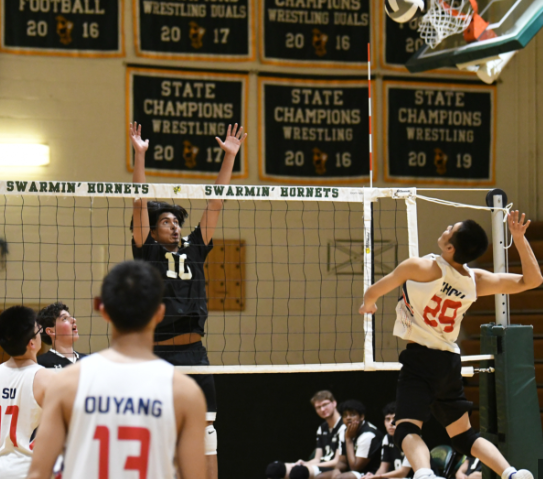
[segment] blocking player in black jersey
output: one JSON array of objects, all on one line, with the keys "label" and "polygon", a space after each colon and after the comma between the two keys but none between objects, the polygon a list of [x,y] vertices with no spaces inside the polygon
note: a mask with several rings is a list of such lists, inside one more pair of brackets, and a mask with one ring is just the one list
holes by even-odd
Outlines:
[{"label": "blocking player in black jersey", "polygon": [[311,399],[311,402],[318,416],[324,420],[317,430],[316,441],[316,446],[314,458],[308,461],[299,460],[295,463],[284,463],[280,461],[276,461],[268,465],[266,471],[266,479],[282,479],[288,477],[291,479],[306,479],[317,475],[323,472],[332,470],[338,463],[340,451],[339,446],[339,438],[340,434],[345,428],[340,414],[337,409],[337,403],[332,393],[327,390],[318,391]]},{"label": "blocking player in black jersey", "polygon": [[38,313],[37,320],[38,324],[42,327],[41,339],[46,344],[51,345],[51,349],[46,353],[38,356],[38,364],[48,368],[52,368],[61,369],[74,363],[87,355],[74,351],[74,344],[79,338],[76,319],[70,314],[68,306],[60,302],[56,302],[45,307]]},{"label": "blocking player in black jersey", "polygon": [[[224,202],[219,199],[210,199],[197,227],[185,238],[181,238],[181,227],[188,214],[181,206],[166,203],[148,202],[144,197],[134,200],[133,221],[133,258],[151,262],[160,272],[165,284],[164,302],[166,306],[165,320],[156,327],[154,353],[174,365],[209,365],[206,349],[203,345],[204,325],[208,315],[206,301],[204,263],[209,252],[213,246],[212,239]],[[217,436],[213,425],[217,410],[213,375],[194,375],[193,377],[203,390],[207,403],[206,454],[209,479],[217,479]],[[225,142],[216,137],[218,144],[225,153],[215,184],[229,185],[236,155],[247,136],[242,127],[229,125]],[[135,122],[129,126],[129,136],[135,151],[133,183],[145,183],[145,154],[150,142],[141,138],[141,126]]]},{"label": "blocking player in black jersey", "polygon": [[390,402],[383,408],[384,422],[385,428],[387,433],[384,437],[382,442],[381,457],[381,463],[378,470],[373,475],[371,472],[364,475],[368,479],[373,476],[373,479],[392,478],[406,478],[412,476],[412,468],[404,454],[394,443],[394,433],[396,428],[394,420],[395,418],[395,402]]},{"label": "blocking player in black jersey", "polygon": [[380,462],[380,453],[383,434],[372,424],[365,420],[365,406],[358,400],[348,400],[339,405],[339,410],[346,428],[340,438],[341,453],[337,466],[332,472],[319,475],[319,479],[359,479],[368,472],[374,472],[378,469]]}]

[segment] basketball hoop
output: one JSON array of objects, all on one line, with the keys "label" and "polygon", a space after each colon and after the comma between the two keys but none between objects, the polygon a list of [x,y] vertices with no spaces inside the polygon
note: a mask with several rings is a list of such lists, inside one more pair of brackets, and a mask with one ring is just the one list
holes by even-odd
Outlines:
[{"label": "basketball hoop", "polygon": [[449,36],[463,32],[470,25],[474,12],[472,6],[472,2],[476,4],[475,0],[451,0],[450,4],[444,0],[431,0],[431,5],[426,14],[422,17],[418,28],[421,38],[433,49],[442,41]]}]

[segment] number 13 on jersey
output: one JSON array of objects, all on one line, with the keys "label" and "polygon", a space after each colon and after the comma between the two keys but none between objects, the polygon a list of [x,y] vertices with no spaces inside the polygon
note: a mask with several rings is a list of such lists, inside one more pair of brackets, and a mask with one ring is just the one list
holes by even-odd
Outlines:
[{"label": "number 13 on jersey", "polygon": [[[137,441],[141,444],[139,456],[127,456],[124,465],[124,470],[131,470],[139,472],[139,479],[147,479],[151,434],[148,428],[138,427],[119,426],[116,439],[120,441]],[[110,451],[110,430],[107,426],[97,425],[93,439],[99,441],[99,460],[98,479],[109,479]],[[115,461],[122,461],[118,454],[114,454]]]}]

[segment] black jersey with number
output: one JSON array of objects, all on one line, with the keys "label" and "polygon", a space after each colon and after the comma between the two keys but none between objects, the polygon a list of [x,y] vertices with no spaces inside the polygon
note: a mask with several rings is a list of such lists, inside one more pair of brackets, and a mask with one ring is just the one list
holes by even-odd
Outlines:
[{"label": "black jersey with number", "polygon": [[340,417],[331,431],[326,421],[321,424],[317,431],[316,440],[316,448],[322,450],[323,454],[321,458],[321,462],[327,462],[333,459],[339,446],[339,432],[345,427],[341,418]]},{"label": "black jersey with number", "polygon": [[[360,426],[356,436],[353,441],[354,445],[355,457],[369,458],[370,460],[366,466],[359,472],[363,473],[372,472],[372,473],[376,472],[380,465],[381,457],[381,450],[383,435],[375,426],[367,421],[364,421]],[[344,429],[341,434],[340,438],[341,444],[341,455],[347,457],[347,453],[345,441],[345,435],[346,429]]]},{"label": "black jersey with number", "polygon": [[[382,442],[381,458],[381,462],[386,462],[392,465],[393,470],[398,470],[401,466],[406,466],[411,467],[406,459],[404,454],[394,443],[393,436],[386,434]],[[411,476],[411,472],[410,474],[407,478]]]},{"label": "black jersey with number", "polygon": [[[73,364],[70,360],[63,356],[51,350],[37,357],[38,364],[46,368],[50,368],[61,369],[65,367],[69,366]],[[78,361],[87,355],[75,352],[76,356],[76,361]]]},{"label": "black jersey with number", "polygon": [[206,299],[204,264],[207,256],[213,247],[212,241],[206,246],[204,242],[199,225],[187,237],[183,238],[178,252],[171,253],[155,241],[150,234],[140,249],[133,243],[133,255],[135,259],[139,259],[149,262],[158,269],[164,281],[165,288],[163,301],[166,307],[165,319],[155,329],[155,341],[162,341],[181,334],[192,332],[204,335],[204,325],[208,315]]}]

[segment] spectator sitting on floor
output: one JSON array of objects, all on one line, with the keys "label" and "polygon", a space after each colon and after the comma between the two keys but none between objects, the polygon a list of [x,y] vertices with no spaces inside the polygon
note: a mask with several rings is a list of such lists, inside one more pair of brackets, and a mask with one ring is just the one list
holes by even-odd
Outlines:
[{"label": "spectator sitting on floor", "polygon": [[341,451],[338,464],[334,470],[320,474],[317,479],[359,479],[368,472],[375,473],[380,463],[380,453],[383,434],[372,424],[365,420],[365,406],[357,400],[347,400],[340,405],[339,410],[346,427],[340,438],[340,447]]},{"label": "spectator sitting on floor", "polygon": [[[395,414],[395,402],[391,402],[384,407],[383,411],[386,434],[383,439],[381,453],[381,463],[378,470],[373,474],[370,472],[365,475],[365,478],[381,479],[388,478],[407,478],[413,475],[411,466],[404,454],[394,443],[393,438],[396,427],[394,422]],[[456,478],[459,479],[467,479],[465,478]]]},{"label": "spectator sitting on floor", "polygon": [[266,478],[271,479],[283,479],[289,477],[292,479],[306,479],[317,475],[325,471],[332,471],[337,464],[339,459],[339,433],[345,429],[340,415],[337,409],[337,403],[333,395],[330,391],[325,390],[317,392],[311,399],[311,402],[318,416],[324,420],[317,430],[316,447],[314,458],[308,461],[300,460],[294,463],[284,463],[280,461],[276,461],[268,465],[266,471]]}]

